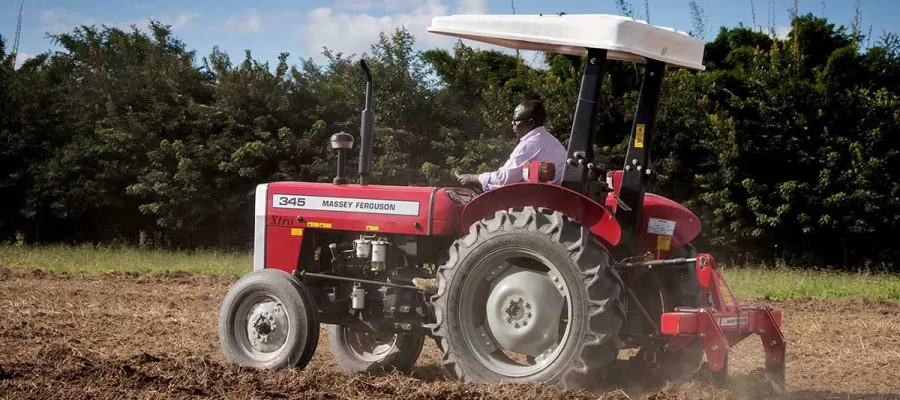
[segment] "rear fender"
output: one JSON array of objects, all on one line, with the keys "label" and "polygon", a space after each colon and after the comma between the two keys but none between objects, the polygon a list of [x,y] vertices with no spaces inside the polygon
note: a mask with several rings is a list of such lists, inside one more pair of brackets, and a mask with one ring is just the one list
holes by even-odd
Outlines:
[{"label": "rear fender", "polygon": [[505,186],[483,193],[467,204],[463,211],[461,220],[463,231],[473,224],[480,220],[493,215],[496,211],[529,206],[546,208],[556,210],[586,226],[605,245],[611,250],[619,243],[621,236],[621,229],[614,217],[605,207],[593,200],[579,193],[555,184],[530,182],[524,182]]},{"label": "rear fender", "polygon": [[[684,206],[666,197],[651,193],[645,193],[639,230],[638,249],[639,255],[649,251],[656,259],[668,258],[674,252],[695,240],[701,232],[701,224],[698,217],[690,210]],[[607,183],[614,188],[614,194],[618,196],[621,185],[623,170],[607,172]],[[614,214],[619,207],[613,195],[609,194],[604,203]]]}]

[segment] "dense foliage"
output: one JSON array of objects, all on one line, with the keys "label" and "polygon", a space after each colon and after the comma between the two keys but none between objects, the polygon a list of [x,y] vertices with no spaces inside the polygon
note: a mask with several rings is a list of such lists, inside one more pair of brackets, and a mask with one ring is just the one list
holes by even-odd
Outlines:
[{"label": "dense foliage", "polygon": [[[328,62],[320,66],[309,60],[290,68],[285,53],[274,68],[247,55],[238,63],[216,48],[197,65],[194,54],[163,25],[152,23],[150,32],[84,27],[52,38],[65,50],[41,55],[16,68],[0,42],[0,241],[18,236],[29,242],[78,241],[141,241],[176,246],[247,246],[252,230],[252,193],[257,183],[279,180],[331,181],[335,158],[328,146],[329,135],[343,130],[358,135],[365,80],[354,58],[326,51]],[[783,41],[743,27],[724,29],[706,46],[706,72],[668,70],[653,157],[659,176],[650,189],[687,204],[704,220],[703,245],[761,258],[786,257],[819,264],[848,265],[869,261],[895,263],[898,253],[892,235],[900,232],[900,135],[900,64],[896,36],[887,34],[871,48],[861,49],[861,37],[808,14],[795,19],[793,32]],[[513,56],[470,48],[460,43],[452,50],[413,51],[414,38],[402,30],[380,37],[367,56],[375,77],[376,157],[373,168],[376,182],[401,185],[453,185],[453,171],[483,171],[501,164],[514,144],[509,123],[513,106],[525,98],[541,98],[550,110],[549,130],[567,139],[580,80],[581,58],[547,54],[547,69],[531,69]],[[640,82],[641,66],[615,62],[608,69],[597,126],[597,152],[604,168],[619,168]]]}]

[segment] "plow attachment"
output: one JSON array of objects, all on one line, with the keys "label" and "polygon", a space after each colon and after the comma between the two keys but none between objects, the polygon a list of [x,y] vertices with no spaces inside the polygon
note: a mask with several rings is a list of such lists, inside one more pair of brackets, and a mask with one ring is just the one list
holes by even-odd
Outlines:
[{"label": "plow attachment", "polygon": [[783,390],[785,378],[785,341],[781,328],[781,311],[768,306],[742,305],[734,295],[709,254],[701,254],[696,257],[695,266],[706,306],[699,308],[676,308],[674,312],[662,313],[660,327],[661,334],[671,336],[665,350],[672,352],[680,350],[699,340],[703,343],[708,368],[717,384],[724,385],[727,379],[727,370],[730,348],[754,333],[760,336],[766,355],[766,374],[779,390]]}]

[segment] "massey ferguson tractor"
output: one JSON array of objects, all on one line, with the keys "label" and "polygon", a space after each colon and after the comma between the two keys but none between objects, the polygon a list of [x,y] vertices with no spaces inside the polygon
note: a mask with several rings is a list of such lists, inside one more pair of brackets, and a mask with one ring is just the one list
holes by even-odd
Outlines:
[{"label": "massey ferguson tractor", "polygon": [[[610,373],[624,362],[666,377],[706,369],[716,383],[725,384],[730,348],[751,334],[758,334],[766,351],[765,370],[777,388],[784,385],[785,345],[779,309],[739,304],[710,254],[696,251],[691,242],[702,232],[699,220],[692,212],[676,202],[644,190],[655,173],[651,157],[661,85],[668,66],[702,70],[703,43],[679,31],[613,15],[461,15],[434,18],[430,32],[512,48],[552,52],[586,57],[564,166],[532,161],[522,166],[526,180],[483,193],[479,188],[384,186],[370,181],[374,132],[372,75],[364,60],[359,62],[367,80],[360,134],[358,182],[352,183],[344,168],[355,138],[348,133],[335,133],[330,141],[338,156],[334,182],[274,182],[257,185],[255,194],[255,233],[252,272],[238,280],[225,295],[219,318],[220,344],[228,362],[263,369],[305,368],[317,348],[320,324],[327,324],[330,349],[337,364],[349,372],[411,371],[428,336],[434,340],[452,377],[467,381],[532,383],[563,388],[591,388],[612,383]],[[594,162],[593,135],[606,62],[613,60],[646,64],[623,169],[601,172]],[[561,184],[548,183],[560,167],[564,177]],[[631,359],[619,359],[620,352],[631,350]]]}]

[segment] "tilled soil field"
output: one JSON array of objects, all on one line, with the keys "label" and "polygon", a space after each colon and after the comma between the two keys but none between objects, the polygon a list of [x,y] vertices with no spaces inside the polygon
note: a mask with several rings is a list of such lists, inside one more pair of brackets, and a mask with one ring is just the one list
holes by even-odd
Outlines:
[{"label": "tilled soil field", "polygon": [[758,339],[751,337],[736,348],[731,362],[732,388],[716,391],[701,378],[651,387],[611,387],[606,393],[563,392],[522,385],[463,384],[445,379],[436,347],[430,339],[412,375],[346,375],[331,361],[324,327],[316,356],[305,371],[260,372],[227,364],[218,348],[216,326],[219,303],[232,280],[177,274],[160,276],[116,275],[84,276],[0,267],[0,396],[14,399],[129,398],[198,398],[447,399],[451,398],[532,399],[574,398],[581,399],[741,399],[781,398],[796,399],[900,399],[900,305],[881,302],[801,300],[770,302],[785,310],[785,330],[788,340],[787,393],[773,393],[758,374],[764,356]]}]

